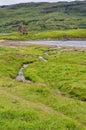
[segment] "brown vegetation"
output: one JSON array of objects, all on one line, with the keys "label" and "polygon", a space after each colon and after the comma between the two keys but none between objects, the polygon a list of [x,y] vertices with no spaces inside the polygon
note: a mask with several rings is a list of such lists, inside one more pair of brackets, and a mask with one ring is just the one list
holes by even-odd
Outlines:
[{"label": "brown vegetation", "polygon": [[25,35],[23,34],[27,35],[28,33],[24,26],[22,25],[18,25],[18,31],[19,35]]}]

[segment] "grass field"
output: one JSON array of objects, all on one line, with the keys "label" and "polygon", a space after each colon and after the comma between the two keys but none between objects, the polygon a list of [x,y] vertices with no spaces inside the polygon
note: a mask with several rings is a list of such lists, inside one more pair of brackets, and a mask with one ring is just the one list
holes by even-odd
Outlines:
[{"label": "grass field", "polygon": [[20,36],[19,34],[15,32],[14,33],[2,34],[1,32],[0,36],[0,39],[4,39],[19,40],[29,40],[44,39],[69,39],[78,38],[82,38],[80,39],[86,38],[86,29],[74,29],[72,30],[55,31],[51,31],[39,32],[28,32],[28,35],[24,35]]},{"label": "grass field", "polygon": [[[86,92],[86,79],[85,81],[86,73],[86,53],[85,51],[81,51],[78,49],[72,48],[72,51],[69,47],[69,49],[64,48],[62,49],[40,46],[32,45],[34,46],[22,47],[8,47],[0,46],[0,130],[85,130],[86,128]],[[26,78],[32,81],[32,83],[22,82],[23,81],[18,81],[15,79],[17,75],[19,70],[24,63],[28,63],[28,67],[24,70],[24,74]],[[48,62],[45,62],[38,58],[39,56],[43,56],[47,61]],[[45,54],[45,52],[48,52],[48,55]]]}]

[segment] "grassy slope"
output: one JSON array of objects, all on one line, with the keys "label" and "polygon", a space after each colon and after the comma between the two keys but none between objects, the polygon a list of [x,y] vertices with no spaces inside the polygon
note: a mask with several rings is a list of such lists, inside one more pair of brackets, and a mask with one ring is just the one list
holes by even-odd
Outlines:
[{"label": "grassy slope", "polygon": [[[82,101],[67,97],[58,93],[58,89],[64,93],[66,93],[70,92],[65,90],[71,90],[71,85],[67,82],[63,83],[67,78],[73,86],[78,89],[77,90],[77,91],[73,91],[74,92],[75,92],[74,96],[76,99],[76,95],[78,90],[80,94],[79,96],[78,94],[78,99],[82,99],[83,96],[86,89],[84,83],[85,83],[84,78],[84,76],[82,80],[82,76],[86,74],[85,73],[86,68],[85,63],[86,52],[79,52],[75,50],[72,51],[74,52],[70,52],[62,50],[55,50],[48,47],[31,46],[27,47],[0,47],[0,130],[4,130],[3,129],[7,130],[11,129],[12,130],[24,130],[22,129],[28,130],[26,129],[33,130],[53,130],[68,130],[66,129],[75,130],[85,130],[86,128],[85,126],[86,122],[86,103]],[[25,71],[25,76],[30,78],[33,80],[33,82],[35,78],[35,82],[31,84],[16,81],[15,78],[21,65],[24,63],[31,63],[33,61],[35,62],[29,65],[27,69]],[[46,63],[44,63],[38,59],[38,55],[43,55],[49,61]],[[63,88],[58,88],[59,84],[59,79],[61,82],[61,87],[63,84]],[[49,52],[49,56],[47,56],[43,53],[48,50]],[[70,72],[72,75],[72,80],[70,77]],[[68,89],[65,86],[70,85]],[[57,77],[59,78],[55,78],[55,74]],[[31,76],[32,73],[33,77],[31,78]],[[72,96],[71,92],[69,94]],[[79,67],[79,71],[78,68],[75,67]],[[78,75],[79,73],[80,77]],[[59,71],[58,69],[59,66]],[[77,75],[78,77],[75,76]],[[49,82],[47,81],[50,80]]]},{"label": "grassy slope", "polygon": [[79,28],[82,29],[86,28],[86,1],[76,1],[74,2],[66,2],[48,3],[30,3],[15,5],[5,6],[0,7],[0,32],[9,32],[16,31],[17,29],[17,24],[22,24],[28,29],[26,30],[33,31],[46,31],[50,30],[75,29]]}]

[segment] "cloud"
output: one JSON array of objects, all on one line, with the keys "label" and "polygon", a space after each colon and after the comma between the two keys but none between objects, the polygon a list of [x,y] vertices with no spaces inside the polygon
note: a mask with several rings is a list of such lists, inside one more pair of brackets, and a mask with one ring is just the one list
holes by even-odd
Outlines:
[{"label": "cloud", "polygon": [[15,1],[11,0],[0,0],[0,5],[6,5],[19,3],[34,2],[52,2],[65,1],[75,1],[73,0],[13,0]]}]

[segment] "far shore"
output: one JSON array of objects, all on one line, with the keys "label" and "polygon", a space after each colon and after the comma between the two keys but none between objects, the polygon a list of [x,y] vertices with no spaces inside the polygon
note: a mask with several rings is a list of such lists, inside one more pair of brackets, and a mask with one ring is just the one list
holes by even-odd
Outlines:
[{"label": "far shore", "polygon": [[19,39],[11,39],[9,38],[3,39],[4,38],[0,39],[0,44],[1,42],[12,41],[86,41],[86,38],[51,38],[37,39],[27,39],[23,40]]}]

